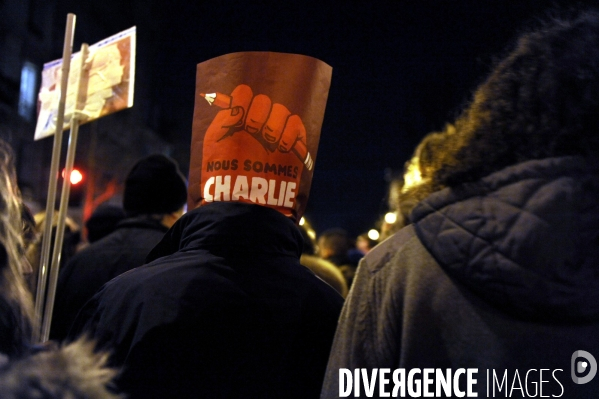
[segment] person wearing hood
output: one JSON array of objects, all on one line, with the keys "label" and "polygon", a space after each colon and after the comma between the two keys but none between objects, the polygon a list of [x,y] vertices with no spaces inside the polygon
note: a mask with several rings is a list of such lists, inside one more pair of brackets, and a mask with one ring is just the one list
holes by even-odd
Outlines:
[{"label": "person wearing hood", "polygon": [[74,255],[60,272],[58,280],[56,297],[50,333],[50,338],[59,341],[65,338],[79,310],[104,284],[113,278],[131,269],[142,265],[151,249],[162,239],[165,233],[182,214],[187,195],[186,180],[175,161],[161,154],[153,154],[138,160],[131,169],[126,177],[123,197],[123,208],[127,217],[117,224],[113,232],[91,244]]},{"label": "person wearing hood", "polygon": [[[439,392],[438,370],[451,374],[449,395],[466,394],[465,384],[470,381],[469,392],[480,397],[517,396],[596,397],[599,392],[599,381],[587,382],[596,374],[599,344],[599,174],[599,13],[582,11],[574,19],[549,19],[538,29],[522,34],[513,50],[501,60],[475,93],[472,102],[456,121],[442,151],[442,166],[433,171],[430,181],[431,193],[414,207],[409,224],[364,256],[343,310],[329,360],[321,399],[365,395],[363,374],[354,370],[365,370],[371,384],[374,371],[387,369],[387,383],[376,379],[373,398],[396,387],[410,393]],[[474,377],[467,380],[466,370],[473,370]],[[434,372],[426,377],[425,369]]]}]

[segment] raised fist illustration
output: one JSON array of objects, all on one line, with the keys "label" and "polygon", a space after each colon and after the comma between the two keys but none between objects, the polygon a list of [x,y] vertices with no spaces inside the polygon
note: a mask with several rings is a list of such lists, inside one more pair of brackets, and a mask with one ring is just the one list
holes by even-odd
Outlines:
[{"label": "raised fist illustration", "polygon": [[259,142],[269,154],[278,151],[282,153],[293,152],[302,162],[308,170],[312,170],[314,164],[313,159],[307,149],[306,136],[306,129],[300,117],[291,113],[283,104],[273,103],[269,97],[263,94],[254,95],[250,87],[242,84],[238,86],[228,95],[221,93],[200,94],[209,104],[223,108],[217,114],[207,130],[204,140],[204,146],[219,142],[239,132],[246,132]]},{"label": "raised fist illustration", "polygon": [[190,183],[189,191],[192,205],[220,201],[238,201],[269,206],[294,219],[305,206],[307,194],[302,188],[302,177],[310,178],[309,172],[314,168],[314,161],[307,148],[306,128],[300,116],[294,114],[283,104],[275,103],[265,94],[255,95],[248,85],[243,84],[237,86],[229,95],[221,93],[197,93],[210,104],[219,108],[216,114],[201,108],[209,105],[196,102],[194,115],[206,115],[208,119],[193,119],[195,123],[200,120],[202,128],[198,127],[198,139],[192,142],[192,153],[202,152],[202,157],[192,157],[190,164],[190,180],[198,178],[199,184]]}]

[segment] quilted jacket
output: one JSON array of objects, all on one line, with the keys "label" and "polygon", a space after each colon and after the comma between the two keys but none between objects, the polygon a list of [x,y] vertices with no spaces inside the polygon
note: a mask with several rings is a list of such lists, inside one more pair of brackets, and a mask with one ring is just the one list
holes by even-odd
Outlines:
[{"label": "quilted jacket", "polygon": [[[370,372],[375,368],[404,369],[425,368],[478,368],[476,391],[479,397],[532,396],[534,381],[543,387],[542,395],[568,397],[598,397],[599,377],[586,384],[575,384],[571,375],[574,351],[583,350],[599,359],[599,166],[576,156],[531,161],[509,167],[477,181],[434,193],[419,204],[412,213],[414,222],[372,250],[361,262],[354,285],[344,306],[332,350],[321,398],[334,398],[339,396],[339,368],[365,368]],[[492,377],[494,372],[508,383],[499,390]]]}]

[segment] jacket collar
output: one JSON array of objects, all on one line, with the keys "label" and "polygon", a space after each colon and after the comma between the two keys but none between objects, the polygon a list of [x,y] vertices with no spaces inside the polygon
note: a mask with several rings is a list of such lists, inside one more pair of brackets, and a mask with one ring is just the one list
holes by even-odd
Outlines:
[{"label": "jacket collar", "polygon": [[183,215],[171,228],[147,257],[146,262],[181,251],[201,249],[208,250],[212,253],[226,257],[242,257],[267,254],[281,256],[291,256],[299,259],[303,245],[303,239],[299,230],[293,221],[274,209],[258,205],[235,202],[213,202],[199,207]]},{"label": "jacket collar", "polygon": [[147,228],[154,229],[165,232],[169,229],[158,220],[154,219],[148,216],[138,216],[134,217],[127,218],[119,222],[116,227],[117,229],[122,228]]}]

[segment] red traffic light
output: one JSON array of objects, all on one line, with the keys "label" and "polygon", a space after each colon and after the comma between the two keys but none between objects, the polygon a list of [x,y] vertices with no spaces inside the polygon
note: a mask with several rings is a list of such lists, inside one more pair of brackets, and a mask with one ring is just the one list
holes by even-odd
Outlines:
[{"label": "red traffic light", "polygon": [[[74,168],[71,173],[70,177],[70,181],[72,185],[76,185],[80,183],[83,179],[83,175],[78,169]],[[64,178],[66,172],[64,168],[62,172],[62,177]]]}]

